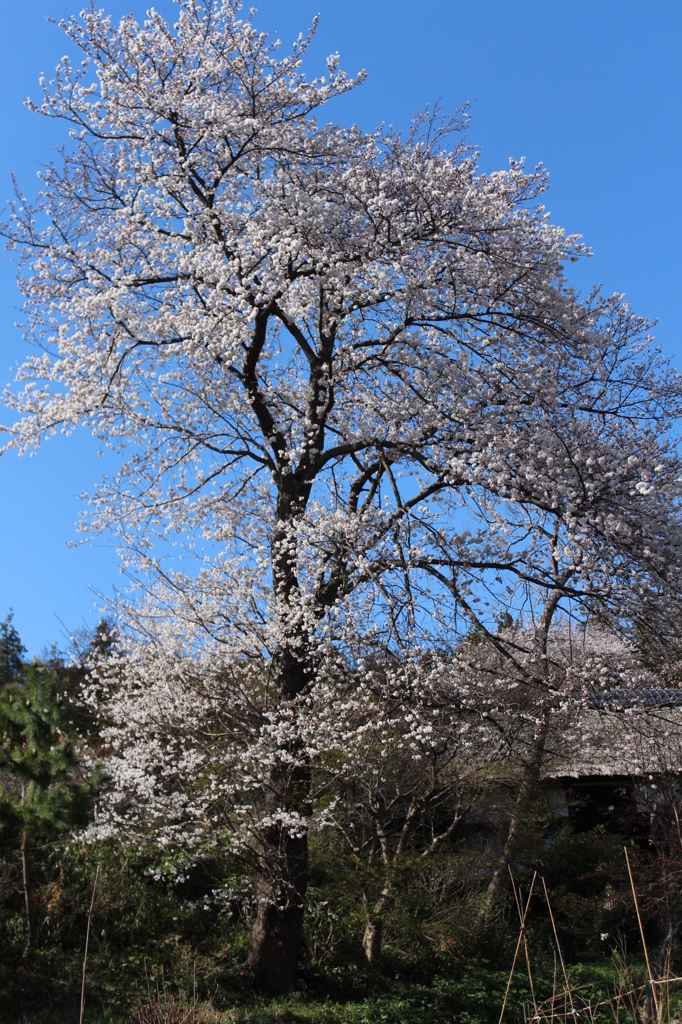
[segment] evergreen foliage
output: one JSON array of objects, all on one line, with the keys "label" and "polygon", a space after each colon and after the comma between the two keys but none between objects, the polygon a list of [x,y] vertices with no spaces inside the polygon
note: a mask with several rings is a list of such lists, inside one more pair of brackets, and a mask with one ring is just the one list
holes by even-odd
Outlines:
[{"label": "evergreen foliage", "polygon": [[22,658],[26,651],[15,628],[12,624],[13,614],[11,611],[0,625],[0,687],[5,686],[15,680],[22,671]]},{"label": "evergreen foliage", "polygon": [[[158,876],[158,859],[151,848],[138,850],[114,840],[82,843],[77,826],[88,823],[90,797],[98,780],[84,759],[83,722],[90,722],[81,697],[85,669],[64,666],[55,655],[48,664],[24,664],[0,694],[0,1021],[60,1024],[77,1019],[84,943],[95,871],[100,871],[92,921],[87,974],[86,1020],[94,1024],[137,1024],[149,977],[153,1004],[158,979],[161,995],[191,1007],[196,964],[197,990],[205,1022],[252,1021],[368,1022],[394,1020],[418,1024],[438,1018],[496,1024],[519,929],[510,891],[499,895],[491,919],[481,922],[480,908],[486,885],[484,835],[477,841],[475,828],[448,837],[426,861],[417,829],[391,877],[392,897],[384,909],[384,953],[379,963],[367,964],[362,945],[366,922],[365,895],[385,881],[378,860],[363,865],[332,828],[315,833],[311,849],[311,881],[305,907],[303,956],[295,987],[286,997],[265,1001],[253,991],[245,962],[255,908],[242,866],[229,855],[209,856],[174,882]],[[661,878],[678,879],[680,867],[679,843],[661,852],[650,846],[647,826],[615,817],[608,830],[600,825],[580,832],[573,806],[570,819],[553,817],[543,793],[536,793],[527,811],[512,868],[525,893],[535,868],[545,876],[552,898],[563,951],[577,982],[604,996],[619,971],[638,986],[645,977],[629,883],[622,859],[622,842],[628,836],[645,929],[654,942],[667,892]],[[537,991],[544,996],[552,990],[552,927],[541,896],[534,899],[527,933]],[[523,970],[519,970],[508,1001],[508,1021],[519,1020],[530,994]],[[82,650],[84,662],[97,650],[106,655],[111,628],[102,626]],[[20,956],[31,927],[30,957]]]},{"label": "evergreen foliage", "polygon": [[24,956],[28,957],[33,949],[36,927],[36,904],[33,875],[34,847],[41,844],[53,844],[62,836],[86,822],[89,802],[98,784],[98,773],[85,761],[80,738],[71,729],[71,702],[68,695],[68,674],[62,679],[56,669],[58,662],[51,666],[38,663],[23,664],[20,659],[25,650],[9,616],[3,625],[5,684],[0,694],[0,844],[18,852],[21,860],[26,923]]},{"label": "evergreen foliage", "polygon": [[0,749],[0,829],[36,835],[47,833],[53,835],[66,831],[85,821],[88,802],[93,791],[94,777],[86,768],[82,759],[79,739],[69,733],[68,706],[64,693],[64,684],[53,671],[41,664],[22,666],[21,676],[0,693],[0,727],[2,734]]}]

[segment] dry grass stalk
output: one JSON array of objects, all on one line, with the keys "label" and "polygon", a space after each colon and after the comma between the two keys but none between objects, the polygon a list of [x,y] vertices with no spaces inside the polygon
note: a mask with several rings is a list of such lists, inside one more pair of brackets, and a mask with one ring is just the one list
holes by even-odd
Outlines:
[{"label": "dry grass stalk", "polygon": [[521,943],[525,935],[525,924],[532,895],[537,875],[537,871],[534,873],[526,906],[521,921],[521,928],[510,974],[506,990],[500,1017],[499,1024],[502,1024],[511,985]]},{"label": "dry grass stalk", "polygon": [[[575,1018],[579,1019],[584,1013],[592,1021],[596,1021],[599,1010],[609,1007],[617,1023],[621,1018],[621,1011],[624,1010],[627,1019],[637,1022],[643,996],[648,986],[648,982],[642,985],[635,986],[630,984],[631,975],[627,967],[620,977],[620,985],[618,991],[611,997],[593,1002],[589,990],[591,985],[573,986],[571,990],[573,999]],[[539,1004],[538,1009],[539,1020],[551,1024],[556,1020],[567,1019],[572,1015],[568,1009],[568,990],[564,988],[565,1009],[563,1014],[555,1012],[556,998],[556,991],[553,991],[552,997]],[[667,986],[682,982],[682,977],[666,976],[665,982]],[[668,1013],[662,1020],[668,1024],[678,1024],[678,1019],[672,1016],[669,1008]]]},{"label": "dry grass stalk", "polygon": [[[530,1017],[530,1007],[525,1003],[522,1008],[524,1024],[551,1024],[562,1019],[567,1024],[569,1017],[577,1024],[578,1018],[584,1015],[591,1024],[599,1024],[599,1012],[606,1007],[610,1009],[616,1024],[621,1024],[624,1015],[627,1022],[650,1019],[643,1015],[642,1002],[647,990],[653,994],[657,1024],[682,1024],[681,1020],[674,1016],[671,1004],[670,985],[682,983],[682,977],[671,976],[671,953],[669,949],[661,978],[654,982],[643,931],[636,892],[626,848],[625,854],[648,971],[648,981],[642,985],[634,985],[623,945],[620,970],[616,969],[617,985],[607,999],[593,1000],[589,984],[571,987],[565,964],[547,888],[544,877],[542,881],[555,939],[553,987],[551,998],[538,1004],[535,992],[526,935],[526,922],[537,874],[534,874],[529,895],[524,909],[522,891],[516,885],[510,869],[513,890],[521,924],[521,928],[507,985],[499,1021],[502,1024],[521,945],[524,942],[534,1016]],[[564,1012],[557,1012],[557,951],[564,978]],[[660,999],[656,997],[657,986]]]},{"label": "dry grass stalk", "polygon": [[571,1007],[571,1013],[574,1019],[577,1015],[575,1009],[568,977],[563,959],[561,948],[550,902],[547,887],[543,876],[542,881],[543,887],[550,916],[557,948],[564,977],[565,983],[565,989],[569,999]]},{"label": "dry grass stalk", "polygon": [[147,1006],[140,1006],[135,1019],[137,1024],[198,1024],[204,1018],[203,1014],[197,1015],[196,1006],[188,1006],[182,998],[177,999],[164,993],[163,1005],[159,998],[153,997]]},{"label": "dry grass stalk", "polygon": [[190,1005],[182,995],[176,997],[169,993],[163,993],[163,1000],[152,995],[147,1004],[139,1006],[133,1019],[136,1024],[212,1024],[223,1020],[223,1016],[216,1013],[212,1006],[212,1001],[207,1005],[198,1008],[195,996]]},{"label": "dry grass stalk", "polygon": [[556,993],[557,967],[556,952],[557,951],[553,950],[554,963],[553,980],[553,985],[551,1007],[551,1019],[554,1020],[554,1012]]},{"label": "dry grass stalk", "polygon": [[193,965],[192,992],[191,1006],[182,992],[177,996],[168,993],[163,968],[161,970],[161,988],[159,984],[159,976],[157,972],[153,979],[155,983],[156,993],[152,991],[145,958],[144,963],[148,1000],[144,1006],[140,1003],[133,1019],[136,1024],[215,1024],[224,1018],[212,1008],[216,992],[208,1003],[201,1007],[197,1007],[197,990],[196,961]]},{"label": "dry grass stalk", "polygon": [[80,1024],[83,1024],[85,1000],[85,992],[86,972],[88,949],[90,928],[98,877],[100,868],[98,864],[96,871],[87,923],[85,950],[84,957],[82,975],[82,985],[80,1011]]},{"label": "dry grass stalk", "polygon": [[656,1012],[657,1021],[661,1021],[661,1013],[659,1009],[659,1004],[649,958],[648,951],[645,940],[638,903],[636,892],[630,865],[627,847],[624,846],[625,857],[636,910],[637,917],[642,943],[644,950],[652,996]]},{"label": "dry grass stalk", "polygon": [[528,976],[533,1003],[534,1013],[533,1021],[539,1021],[539,1017],[532,976],[529,952],[527,944],[527,937],[523,923],[522,894],[519,886],[518,894],[516,887],[511,868],[509,865],[509,872],[511,880],[519,917],[523,930],[523,937]]}]

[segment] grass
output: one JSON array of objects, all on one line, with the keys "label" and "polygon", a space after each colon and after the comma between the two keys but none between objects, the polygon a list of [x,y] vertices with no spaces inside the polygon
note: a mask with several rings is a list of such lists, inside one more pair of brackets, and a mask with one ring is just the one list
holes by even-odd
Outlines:
[{"label": "grass", "polygon": [[[421,1024],[455,1021],[459,1024],[498,1024],[514,952],[505,947],[492,957],[426,952],[419,957],[390,948],[381,965],[372,967],[358,960],[304,968],[293,991],[284,996],[270,997],[253,992],[233,971],[218,979],[197,972],[197,1005],[194,1013],[191,983],[150,968],[147,980],[143,971],[117,978],[112,975],[108,989],[100,985],[88,989],[85,1020],[88,1024],[329,1024]],[[640,1019],[647,970],[642,956],[629,957],[622,941],[600,957],[566,965],[578,1024],[627,1024]],[[25,974],[24,980],[14,977],[12,1003],[0,1001],[1,1024],[74,1024],[78,1021],[79,993],[34,966],[31,975],[22,964],[16,970]],[[564,996],[563,978],[551,952],[536,936],[530,946],[534,990],[541,1024],[570,1024],[570,1000]],[[504,1024],[530,1024],[533,1014],[532,999],[523,947],[510,986]],[[682,1008],[682,985],[670,984],[670,1001],[664,998],[662,1024],[680,1015]]]},{"label": "grass", "polygon": [[[100,870],[92,917],[87,971],[86,1024],[337,1024],[456,1022],[463,1024],[498,1024],[519,933],[519,918],[510,892],[488,927],[478,926],[480,904],[457,891],[445,903],[432,903],[408,873],[386,927],[385,957],[379,966],[365,963],[360,942],[364,923],[355,874],[335,858],[316,857],[312,894],[322,893],[333,909],[334,943],[328,944],[314,915],[306,925],[300,974],[295,989],[284,997],[266,997],[252,991],[244,967],[249,936],[243,922],[213,906],[206,910],[201,895],[219,886],[230,865],[209,866],[179,887],[153,880],[146,862],[115,847],[48,849],[38,875],[41,925],[32,962],[22,961],[24,919],[18,861],[9,851],[0,869],[0,931],[0,1024],[76,1024],[79,1019],[81,970],[95,875]],[[568,835],[542,850],[547,880],[579,1024],[625,1024],[639,1018],[646,972],[628,878],[617,875],[622,849],[619,841],[597,830],[592,835]],[[571,1020],[569,1000],[564,1003],[562,974],[554,959],[555,934],[543,893],[534,894],[527,937],[540,1024],[567,1024]],[[523,944],[509,991],[504,1024],[529,1023],[534,1013]],[[649,895],[644,929],[655,936],[657,902]],[[665,1000],[663,1024],[682,1008],[673,984],[670,1005]],[[193,973],[196,967],[198,1009],[192,1022]],[[530,871],[518,868],[518,876],[528,889]],[[457,865],[452,859],[438,868],[454,874]],[[622,936],[618,942],[599,940],[605,933]],[[681,974],[682,963],[670,967]],[[641,878],[647,863],[642,857]]]},{"label": "grass", "polygon": [[[166,1011],[162,988],[157,1002],[155,989],[156,979],[152,979],[152,999],[158,1016],[140,1014],[118,1016],[110,1010],[88,1017],[90,1024],[153,1024],[258,1024],[422,1024],[451,1021],[461,1024],[497,1024],[510,969],[480,959],[440,965],[449,969],[422,980],[400,976],[400,961],[387,959],[378,973],[345,967],[301,977],[295,992],[275,998],[218,991],[210,1005],[200,1001],[193,1019],[191,1001],[185,1000],[182,1014],[176,1013],[177,1004]],[[601,962],[576,964],[568,967],[572,998],[582,1020],[589,1024],[632,1021],[641,1005],[645,975],[643,962],[625,966],[618,954]],[[555,965],[546,956],[534,963],[533,978],[536,995],[541,1006],[540,1021],[571,1021],[570,1002],[563,996],[563,986],[557,985],[554,1018],[550,1013]],[[525,964],[512,983],[504,1019],[508,1024],[531,1020],[531,995]],[[680,1000],[674,994],[664,1020],[670,1020],[680,1008]],[[638,995],[629,1001],[624,995],[629,986],[637,984]]]}]

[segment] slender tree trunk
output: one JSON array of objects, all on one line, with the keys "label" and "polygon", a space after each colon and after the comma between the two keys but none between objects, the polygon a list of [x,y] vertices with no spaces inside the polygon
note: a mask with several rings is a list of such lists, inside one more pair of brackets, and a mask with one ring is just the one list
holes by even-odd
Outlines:
[{"label": "slender tree trunk", "polygon": [[26,833],[22,833],[20,846],[22,865],[23,887],[24,893],[27,928],[26,941],[23,953],[23,958],[28,958],[31,954],[34,942],[34,902],[31,881],[29,854],[29,841]]},{"label": "slender tree trunk", "polygon": [[[531,755],[524,767],[522,779],[512,810],[507,837],[502,854],[494,871],[487,890],[482,917],[487,920],[498,892],[507,882],[509,867],[516,851],[531,799],[538,786],[541,764],[544,752],[549,723],[549,715],[544,707],[541,721],[534,738]],[[551,622],[563,594],[565,587],[573,573],[573,569],[565,571],[562,577],[555,576],[555,586],[549,595],[542,616],[535,629],[536,646],[536,654],[540,654],[544,664],[542,675],[546,680],[548,676],[547,641]],[[555,544],[559,538],[557,534],[554,539]]]},{"label": "slender tree trunk", "polygon": [[[665,935],[652,964],[653,982],[660,981],[664,976],[679,927],[679,921],[676,914],[668,907]],[[653,995],[651,981],[648,980],[642,1012],[642,1021],[651,1021],[655,1016],[656,1001]],[[660,1022],[663,1006],[663,985],[658,985],[656,995],[659,1006],[659,1022]]]},{"label": "slender tree trunk", "polygon": [[384,916],[392,897],[393,879],[395,866],[395,860],[386,866],[387,870],[384,880],[384,886],[378,900],[370,907],[370,902],[365,893],[363,899],[367,921],[363,937],[362,945],[368,962],[373,963],[381,959]]},{"label": "slender tree trunk", "polygon": [[384,915],[388,908],[392,893],[392,871],[385,881],[384,888],[379,899],[370,911],[367,899],[365,899],[365,909],[367,916],[367,922],[364,933],[362,945],[368,962],[372,963],[381,960]]},{"label": "slender tree trunk", "polygon": [[370,911],[368,898],[364,898],[367,921],[362,944],[368,962],[372,963],[381,959],[381,951],[384,917],[392,899],[396,869],[405,852],[407,844],[417,813],[419,805],[417,800],[413,799],[409,807],[394,854],[389,858],[388,838],[380,818],[376,818],[375,825],[378,836],[385,872],[383,889],[379,898]]},{"label": "slender tree trunk", "polygon": [[[682,920],[679,908],[678,889],[674,872],[671,878],[667,868],[668,859],[671,854],[669,843],[669,808],[664,803],[662,807],[657,803],[650,815],[651,829],[651,840],[661,861],[662,879],[664,894],[665,913],[662,930],[663,938],[651,964],[654,983],[662,980],[669,971],[671,958],[675,942]],[[651,1021],[655,1015],[656,1002],[658,1002],[659,1022],[662,1016],[664,997],[664,985],[656,985],[656,1000],[652,988],[651,980],[649,978],[641,1016],[643,1021]]]},{"label": "slender tree trunk", "polygon": [[387,871],[384,880],[384,886],[378,900],[371,906],[367,894],[363,892],[363,901],[367,920],[363,936],[362,945],[368,963],[378,962],[381,958],[384,917],[385,913],[388,908],[392,893],[393,872],[395,864],[386,865]]},{"label": "slender tree trunk", "polygon": [[524,767],[522,779],[512,809],[507,836],[504,847],[487,889],[483,913],[483,917],[487,918],[493,906],[500,889],[507,883],[509,868],[519,843],[530,803],[538,785],[541,765],[547,733],[547,716],[545,716],[534,741],[531,757]]},{"label": "slender tree trunk", "polygon": [[362,945],[368,962],[372,963],[381,959],[381,948],[383,928],[383,919],[379,917],[368,922],[365,929]]}]

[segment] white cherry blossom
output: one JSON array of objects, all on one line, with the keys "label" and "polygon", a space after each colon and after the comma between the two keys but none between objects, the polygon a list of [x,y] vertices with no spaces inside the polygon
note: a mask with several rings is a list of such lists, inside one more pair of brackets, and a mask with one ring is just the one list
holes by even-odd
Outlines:
[{"label": "white cherry blossom", "polygon": [[[363,743],[386,699],[361,688],[363,659],[398,667],[413,713],[376,741],[430,747],[428,659],[453,650],[472,625],[503,656],[494,623],[504,614],[526,627],[536,618],[532,657],[542,660],[554,616],[596,617],[615,635],[643,629],[663,643],[675,640],[682,545],[678,508],[681,471],[668,431],[680,408],[680,382],[650,341],[650,328],[620,297],[576,296],[563,270],[586,249],[551,223],[541,202],[548,175],[515,162],[499,173],[483,174],[464,138],[465,112],[448,119],[427,111],[406,133],[345,128],[325,120],[324,104],[362,82],[341,72],[336,54],[320,77],[309,81],[301,69],[310,37],[301,37],[287,56],[242,13],[236,0],[180,0],[175,26],[152,11],[143,24],[90,10],[63,24],[83,63],[63,59],[33,110],[63,122],[70,133],[62,157],[42,170],[42,191],[34,204],[18,195],[2,231],[19,257],[27,339],[38,346],[5,396],[18,415],[7,444],[26,453],[52,434],[84,426],[120,455],[120,472],[94,491],[84,529],[113,534],[138,588],[125,610],[118,657],[98,669],[101,686],[116,680],[109,705],[115,791],[108,821],[119,829],[142,821],[159,844],[195,852],[208,836],[256,866],[259,907],[249,960],[258,981],[276,988],[289,983],[295,966],[308,873],[306,833],[324,801],[316,773],[336,750],[363,768]],[[530,718],[545,720],[545,697]],[[173,543],[183,559],[163,555]]]}]

